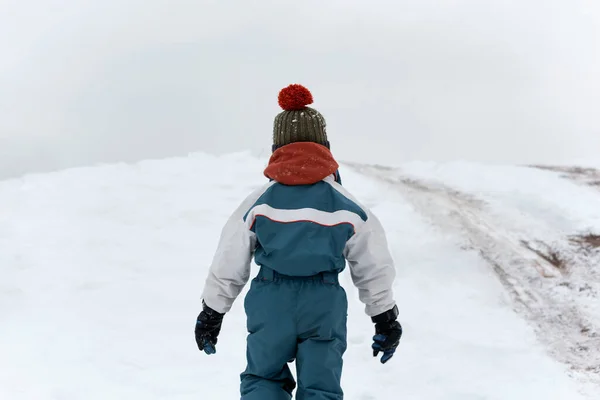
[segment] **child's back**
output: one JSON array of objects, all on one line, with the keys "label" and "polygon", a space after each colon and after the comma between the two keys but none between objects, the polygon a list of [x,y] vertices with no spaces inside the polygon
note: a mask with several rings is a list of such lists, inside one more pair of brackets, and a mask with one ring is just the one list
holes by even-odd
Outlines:
[{"label": "child's back", "polygon": [[338,282],[338,274],[349,264],[354,284],[358,287],[360,298],[376,325],[374,353],[384,352],[383,363],[391,358],[401,336],[401,326],[396,322],[397,312],[392,291],[395,271],[381,224],[369,210],[363,207],[341,186],[337,163],[331,154],[325,131],[325,121],[317,111],[307,107],[313,100],[307,89],[293,85],[280,92],[280,103],[285,111],[276,117],[274,132],[274,152],[265,173],[271,182],[249,196],[232,216],[224,229],[203,293],[204,309],[198,319],[196,334],[200,349],[213,354],[222,319],[248,281],[252,254],[260,269],[245,300],[249,334],[247,349],[248,367],[242,375],[242,400],[289,399],[296,384],[286,363],[295,358],[299,385],[297,399],[343,399],[343,393],[340,387],[343,354],[346,348],[347,301],[345,292]]}]

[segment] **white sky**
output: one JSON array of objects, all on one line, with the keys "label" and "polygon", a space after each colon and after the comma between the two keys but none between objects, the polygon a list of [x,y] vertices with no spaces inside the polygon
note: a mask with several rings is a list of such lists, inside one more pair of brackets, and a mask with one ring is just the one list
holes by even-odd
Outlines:
[{"label": "white sky", "polygon": [[0,0],[0,177],[95,163],[165,157],[199,151],[220,153],[248,149],[269,154],[273,118],[279,111],[276,100],[278,90],[290,83],[301,83],[312,89],[316,107],[326,117],[333,149],[338,158],[395,164],[409,160],[469,160],[512,163],[563,162],[584,158],[600,158],[600,6],[596,0],[371,0],[285,1],[213,0]]}]

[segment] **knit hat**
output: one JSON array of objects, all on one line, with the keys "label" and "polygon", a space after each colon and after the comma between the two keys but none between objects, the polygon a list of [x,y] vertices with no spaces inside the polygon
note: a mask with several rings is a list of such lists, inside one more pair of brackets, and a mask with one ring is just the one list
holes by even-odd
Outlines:
[{"label": "knit hat", "polygon": [[279,91],[278,100],[279,104],[284,111],[277,115],[274,120],[273,143],[273,150],[291,143],[300,142],[314,142],[325,146],[329,148],[329,144],[326,133],[326,123],[324,117],[316,110],[306,106],[313,103],[313,97],[309,90],[301,85],[293,84]]}]

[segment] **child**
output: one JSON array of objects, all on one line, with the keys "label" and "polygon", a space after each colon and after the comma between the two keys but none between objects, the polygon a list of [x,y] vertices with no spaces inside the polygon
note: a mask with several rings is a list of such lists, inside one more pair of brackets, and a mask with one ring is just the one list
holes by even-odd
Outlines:
[{"label": "child", "polygon": [[223,318],[249,279],[252,254],[260,270],[245,299],[248,332],[247,345],[247,368],[241,376],[241,400],[289,400],[296,385],[287,363],[295,359],[298,379],[297,400],[321,400],[344,399],[341,387],[342,357],[346,349],[347,298],[344,289],[339,285],[338,276],[348,262],[353,281],[359,291],[359,296],[375,326],[376,333],[372,347],[374,356],[382,352],[381,362],[385,363],[393,356],[402,334],[401,325],[396,321],[398,314],[392,292],[395,270],[381,223],[369,210],[359,204],[340,184],[338,166],[329,149],[323,115],[306,105],[313,103],[311,92],[299,85],[290,85],[279,93],[279,104],[284,110],[274,120],[273,153],[265,173],[271,182],[250,195],[234,213],[225,226],[203,292],[203,312],[198,316],[195,333],[199,350],[213,355]]}]

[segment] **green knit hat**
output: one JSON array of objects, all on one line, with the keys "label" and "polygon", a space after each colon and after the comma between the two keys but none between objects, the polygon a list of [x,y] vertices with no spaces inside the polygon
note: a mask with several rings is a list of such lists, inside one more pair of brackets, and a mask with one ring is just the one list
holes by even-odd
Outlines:
[{"label": "green knit hat", "polygon": [[277,115],[274,120],[273,145],[273,150],[291,143],[300,142],[314,142],[329,147],[326,131],[326,123],[324,117],[316,110],[306,106],[313,103],[312,95],[309,90],[302,86],[297,84],[293,84],[281,90],[278,97],[279,104],[284,111]]}]

